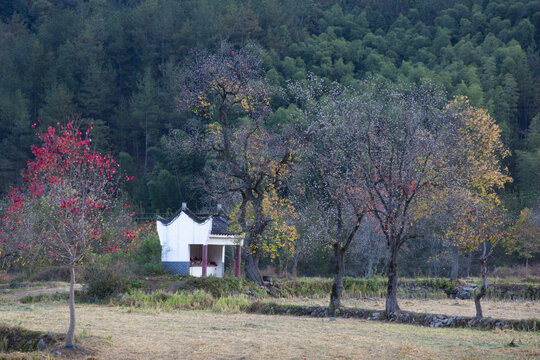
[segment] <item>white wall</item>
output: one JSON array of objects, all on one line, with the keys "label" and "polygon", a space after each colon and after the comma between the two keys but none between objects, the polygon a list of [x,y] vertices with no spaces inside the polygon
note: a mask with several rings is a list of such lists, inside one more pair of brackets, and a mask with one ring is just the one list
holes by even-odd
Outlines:
[{"label": "white wall", "polygon": [[[208,267],[207,268],[207,276],[222,277],[223,277],[223,272],[220,272],[219,267],[210,266]],[[202,267],[200,266],[193,266],[195,267],[190,267],[189,274],[192,276],[198,277],[202,277]]]},{"label": "white wall", "polygon": [[210,233],[212,223],[211,218],[199,225],[183,212],[172,222],[167,226],[157,220],[157,230],[162,248],[162,255],[161,260],[166,262],[185,261],[189,262],[189,244],[205,244]]}]

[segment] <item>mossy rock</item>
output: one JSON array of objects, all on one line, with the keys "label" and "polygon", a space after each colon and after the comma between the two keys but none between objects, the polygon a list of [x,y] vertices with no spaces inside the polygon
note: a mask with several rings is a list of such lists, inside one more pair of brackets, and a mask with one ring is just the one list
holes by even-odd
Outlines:
[{"label": "mossy rock", "polygon": [[38,344],[41,343],[49,347],[63,341],[63,335],[55,334],[50,334],[37,331],[28,330],[20,327],[11,327],[4,325],[0,325],[0,352],[33,352],[39,350]]}]

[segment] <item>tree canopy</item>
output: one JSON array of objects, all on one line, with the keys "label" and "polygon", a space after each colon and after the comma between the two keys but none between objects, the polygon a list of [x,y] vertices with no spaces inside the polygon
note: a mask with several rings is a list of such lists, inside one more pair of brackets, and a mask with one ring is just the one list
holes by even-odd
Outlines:
[{"label": "tree canopy", "polygon": [[[179,100],[187,94],[179,88],[178,78],[187,64],[192,64],[204,54],[213,54],[226,40],[235,51],[249,47],[260,49],[256,73],[266,85],[286,87],[289,80],[303,80],[311,73],[327,81],[359,89],[366,78],[379,78],[389,82],[419,84],[429,81],[443,88],[449,102],[455,96],[467,96],[472,107],[486,109],[499,128],[504,146],[512,153],[503,162],[514,181],[496,192],[515,219],[524,207],[534,207],[540,192],[536,179],[540,163],[540,143],[537,139],[540,105],[540,1],[500,0],[410,0],[397,2],[388,0],[334,1],[311,0],[299,2],[265,0],[261,1],[161,0],[107,1],[29,1],[13,0],[0,5],[0,190],[4,196],[23,181],[18,175],[32,156],[31,145],[36,143],[30,127],[40,118],[45,126],[76,120],[86,126],[93,122],[97,150],[114,155],[134,180],[126,189],[138,219],[153,219],[156,213],[167,215],[173,213],[186,200],[194,210],[208,207],[208,189],[198,186],[203,169],[215,160],[208,151],[171,152],[169,138],[171,130],[182,130],[177,135],[194,135],[193,123],[201,124],[199,114],[178,110]],[[258,137],[272,136],[278,127],[298,120],[288,102],[278,96],[271,97],[266,128],[259,129]],[[232,119],[236,128],[248,124],[245,116],[240,116],[236,105]],[[417,264],[426,272],[432,271],[429,265]],[[198,110],[209,113],[216,110],[203,107]],[[249,108],[251,100],[245,98],[243,106]],[[210,76],[210,72],[200,74],[201,78]]]}]

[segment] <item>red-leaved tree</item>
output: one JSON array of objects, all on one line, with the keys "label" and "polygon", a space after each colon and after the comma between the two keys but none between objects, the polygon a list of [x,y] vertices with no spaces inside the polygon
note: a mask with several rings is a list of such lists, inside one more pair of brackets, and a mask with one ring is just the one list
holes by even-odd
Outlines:
[{"label": "red-leaved tree", "polygon": [[[57,263],[66,264],[70,271],[70,293],[69,298],[70,322],[66,340],[66,347],[72,348],[74,344],[75,316],[74,296],[75,266],[90,253],[97,253],[115,252],[132,240],[134,234],[130,230],[130,215],[127,211],[129,205],[121,202],[119,191],[120,182],[130,180],[120,176],[118,163],[111,157],[91,150],[90,127],[85,133],[81,133],[72,122],[65,125],[58,124],[57,128],[49,127],[44,133],[36,133],[42,145],[32,147],[34,161],[29,161],[23,174],[25,181],[24,187],[13,190],[9,198],[9,204],[3,217],[0,239],[3,254],[20,259],[49,259]],[[104,231],[109,234],[111,229],[119,231],[116,236],[105,236]]]}]

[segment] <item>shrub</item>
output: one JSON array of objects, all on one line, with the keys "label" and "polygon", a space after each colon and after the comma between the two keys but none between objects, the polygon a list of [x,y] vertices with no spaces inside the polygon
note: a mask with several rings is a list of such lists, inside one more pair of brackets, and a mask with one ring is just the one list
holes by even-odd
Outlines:
[{"label": "shrub", "polygon": [[[292,279],[281,279],[275,282],[273,288],[269,289],[273,297],[325,297],[329,295],[334,280],[327,278],[294,278]],[[419,292],[424,295],[430,294],[430,296],[444,296],[450,293],[457,283],[443,278],[430,278],[426,279],[400,279],[399,284],[400,296],[407,295],[418,296]],[[368,279],[363,278],[343,277],[344,297],[385,296],[387,289],[387,279],[382,277],[376,277]]]},{"label": "shrub", "polygon": [[251,304],[251,301],[245,295],[241,294],[241,295],[230,296],[224,297],[217,299],[213,305],[212,309],[216,311],[221,312],[238,313],[247,311]]},{"label": "shrub", "polygon": [[220,312],[230,312],[237,313],[246,311],[251,306],[251,301],[243,294],[226,296],[216,299],[210,294],[202,290],[186,291],[181,291],[174,294],[168,293],[160,290],[150,294],[147,294],[140,290],[136,290],[129,293],[123,297],[119,301],[121,305],[139,308],[152,309],[167,311],[182,310],[212,310]]},{"label": "shrub", "polygon": [[145,235],[142,239],[141,243],[133,253],[133,259],[135,264],[137,264],[137,271],[143,275],[161,275],[166,273],[166,272],[161,263],[161,245],[158,237],[156,233],[151,233]]},{"label": "shrub", "polygon": [[[30,303],[44,302],[51,301],[67,301],[69,298],[69,293],[65,292],[58,292],[53,294],[49,294],[45,293],[37,295],[27,295],[21,298],[20,302],[25,304]],[[81,296],[80,292],[76,291],[75,294],[76,299]]]},{"label": "shrub", "polygon": [[187,290],[203,290],[211,294],[212,296],[217,298],[230,295],[238,294],[242,292],[242,280],[232,277],[225,277],[221,278],[213,277],[190,277],[185,280],[184,287]]},{"label": "shrub", "polygon": [[495,268],[493,272],[493,276],[499,278],[519,278],[527,282],[531,282],[536,283],[540,282],[540,263],[535,265],[531,265],[527,267],[523,266],[515,266],[513,267],[503,266]]},{"label": "shrub", "polygon": [[127,292],[134,281],[134,277],[129,267],[127,256],[120,254],[110,253],[103,256],[95,260],[94,263],[87,267],[85,279],[85,297],[90,300],[97,301],[106,299],[116,294]]},{"label": "shrub", "polygon": [[140,271],[142,275],[162,275],[167,273],[167,271],[163,266],[160,261],[160,263],[148,263],[143,265],[141,271]]},{"label": "shrub", "polygon": [[193,309],[211,309],[214,300],[211,295],[201,290],[197,290],[192,292],[183,291],[175,294],[171,294],[160,290],[150,294],[147,294],[140,290],[136,290],[129,293],[121,299],[121,305],[131,306],[139,308],[144,308],[157,309],[167,311]]},{"label": "shrub", "polygon": [[382,296],[386,293],[387,279],[383,278],[369,278],[371,279],[345,277],[343,280],[345,294],[351,296]]},{"label": "shrub", "polygon": [[280,297],[308,297],[327,296],[330,292],[332,285],[332,279],[323,278],[296,278],[292,279],[283,279],[275,283],[278,290],[276,295]]}]

